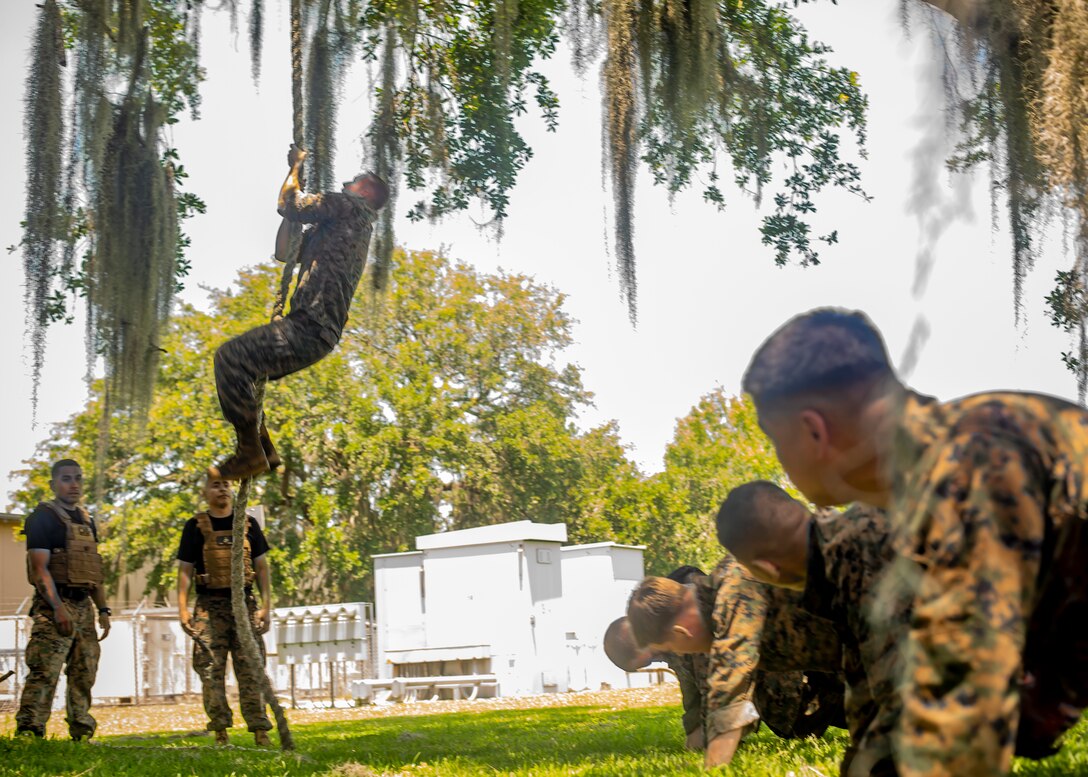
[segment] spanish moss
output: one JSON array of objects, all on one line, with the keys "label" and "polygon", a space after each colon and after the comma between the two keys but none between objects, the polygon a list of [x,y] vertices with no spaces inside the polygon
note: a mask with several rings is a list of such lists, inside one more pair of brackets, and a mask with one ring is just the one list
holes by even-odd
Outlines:
[{"label": "spanish moss", "polygon": [[333,169],[335,150],[335,134],[337,119],[337,105],[343,71],[337,64],[330,45],[329,36],[330,0],[322,0],[314,32],[310,42],[309,55],[305,71],[307,90],[305,99],[306,111],[306,147],[310,152],[307,162],[307,183],[313,191],[323,191],[331,189],[335,184]]},{"label": "spanish moss", "polygon": [[399,148],[396,130],[395,102],[397,77],[396,54],[398,42],[397,33],[393,25],[389,24],[385,27],[382,45],[381,76],[381,86],[378,96],[378,104],[373,123],[368,132],[372,148],[374,172],[390,185],[390,197],[385,207],[379,212],[372,242],[372,268],[370,276],[372,288],[376,291],[383,291],[387,286],[391,270],[394,242],[393,218],[397,199],[397,178],[393,170],[399,155]]},{"label": "spanish moss", "polygon": [[260,78],[263,35],[263,0],[253,0],[249,20],[249,33],[251,60],[251,71],[254,84],[259,83]]},{"label": "spanish moss", "polygon": [[177,236],[177,210],[170,171],[161,162],[157,139],[166,112],[143,86],[147,36],[139,42],[127,95],[114,113],[112,134],[107,145],[96,204],[98,241],[93,270],[91,305],[98,311],[96,338],[105,357],[107,385],[116,407],[130,411],[140,420],[150,404],[160,354],[159,335],[169,315],[174,292]]},{"label": "spanish moss", "polygon": [[66,62],[63,44],[60,12],[55,0],[46,0],[40,10],[35,36],[34,55],[26,82],[24,133],[27,140],[26,167],[26,211],[23,249],[26,289],[27,324],[32,350],[32,406],[36,415],[39,381],[44,360],[46,327],[55,314],[50,305],[52,284],[58,271],[56,265],[57,241],[63,237],[63,215],[61,207],[64,148],[63,100],[61,68]]},{"label": "spanish moss", "polygon": [[[1049,298],[1052,321],[1072,334],[1084,332],[1083,318],[1088,310],[1072,301],[1083,296],[1073,289],[1084,282],[1084,225],[1088,223],[1088,26],[1088,8],[1082,0],[992,0],[986,4],[925,0],[928,4],[952,14],[960,26],[958,66],[980,70],[974,93],[949,92],[950,102],[963,118],[965,140],[952,164],[963,168],[982,161],[989,164],[992,190],[1004,193],[1012,240],[1014,319],[1021,321],[1023,282],[1038,253],[1042,232],[1055,205],[1075,213],[1080,224],[1072,270],[1058,275],[1058,286]],[[1077,354],[1065,354],[1066,361],[1077,373],[1083,402],[1088,364],[1082,357],[1086,345],[1080,342]]]},{"label": "spanish moss", "polygon": [[638,158],[637,119],[637,89],[634,39],[635,23],[634,0],[604,0],[604,10],[607,33],[607,54],[602,71],[603,107],[606,128],[604,152],[614,199],[616,255],[621,284],[621,295],[626,299],[632,323],[637,317],[633,216],[635,177]]}]

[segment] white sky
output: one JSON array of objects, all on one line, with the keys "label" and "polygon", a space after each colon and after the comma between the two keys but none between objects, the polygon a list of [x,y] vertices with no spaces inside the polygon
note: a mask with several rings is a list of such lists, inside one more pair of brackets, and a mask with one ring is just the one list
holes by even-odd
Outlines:
[{"label": "white sky", "polygon": [[[521,123],[536,154],[520,175],[501,243],[473,225],[484,213],[463,214],[431,226],[398,222],[398,242],[411,249],[439,249],[486,272],[501,268],[530,274],[569,295],[566,308],[578,322],[568,358],[582,366],[585,385],[596,394],[595,406],[582,416],[585,427],[615,418],[635,460],[647,471],[658,471],[677,419],[715,385],[735,393],[750,355],[765,336],[793,314],[821,304],[865,309],[883,330],[892,354],[901,359],[915,327],[926,327],[929,335],[908,378],[920,390],[947,398],[979,390],[1020,387],[1074,398],[1076,381],[1059,360],[1070,341],[1047,323],[1043,301],[1063,258],[1060,223],[1025,286],[1025,321],[1014,325],[1009,240],[1002,217],[993,231],[986,175],[952,179],[943,169],[943,119],[935,55],[923,25],[906,35],[899,23],[898,0],[843,0],[798,9],[813,38],[833,45],[832,61],[856,70],[870,99],[868,160],[861,164],[872,204],[837,192],[821,198],[816,234],[838,228],[840,243],[823,251],[819,268],[775,268],[771,251],[759,243],[759,213],[737,191],[725,188],[728,210],[721,214],[691,191],[671,202],[641,173],[635,224],[639,274],[639,325],[629,325],[607,248],[610,204],[601,183],[599,94],[596,68],[580,81],[562,55],[545,67],[561,100],[559,131],[548,135],[532,114]],[[225,13],[205,12],[203,56],[208,73],[199,122],[184,121],[171,131],[189,175],[188,188],[205,198],[209,212],[186,223],[193,269],[182,298],[204,307],[207,287],[225,288],[241,266],[268,261],[278,219],[274,208],[290,137],[289,57],[285,2],[268,9],[260,91],[251,82],[246,32],[231,37]],[[0,421],[0,476],[6,476],[4,495],[18,485],[7,473],[20,467],[55,423],[78,411],[85,401],[82,323],[51,330],[36,427],[31,423],[29,350],[25,338],[21,254],[6,255],[11,280],[0,289],[5,410]],[[8,76],[0,85],[0,140],[19,170],[23,156],[22,97],[35,0],[5,0],[0,63]],[[369,122],[367,69],[360,65],[344,87],[336,174],[346,179],[362,165],[361,135]],[[0,247],[18,243],[24,207],[22,174],[0,192]],[[414,201],[407,192],[400,214]]]}]

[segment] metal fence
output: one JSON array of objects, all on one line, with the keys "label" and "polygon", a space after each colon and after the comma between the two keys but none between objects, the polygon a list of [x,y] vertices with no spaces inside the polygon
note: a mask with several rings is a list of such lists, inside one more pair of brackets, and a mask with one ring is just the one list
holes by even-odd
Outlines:
[{"label": "metal fence", "polygon": [[[349,603],[297,608],[280,608],[272,611],[273,629],[264,637],[267,653],[266,669],[277,692],[293,702],[299,698],[334,700],[344,696],[351,680],[375,676],[376,660],[373,608],[371,603]],[[102,644],[102,655],[93,692],[95,704],[139,704],[167,702],[200,692],[200,680],[191,667],[192,641],[181,629],[176,608],[152,607],[145,601],[133,608],[125,609],[111,618],[111,634]],[[32,625],[29,617],[20,614],[0,617],[0,677],[11,671],[15,672],[0,684],[0,709],[10,709],[18,703],[27,672],[24,656]],[[54,699],[55,708],[63,708],[65,679],[62,675]],[[237,685],[232,673],[227,674],[228,690]]]}]

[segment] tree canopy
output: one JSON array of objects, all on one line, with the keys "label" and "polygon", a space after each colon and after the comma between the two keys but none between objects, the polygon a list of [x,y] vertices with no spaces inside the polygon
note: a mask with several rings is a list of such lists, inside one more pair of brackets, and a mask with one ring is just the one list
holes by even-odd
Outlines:
[{"label": "tree canopy", "polygon": [[[713,564],[720,555],[712,520],[728,489],[755,478],[786,482],[750,402],[712,390],[679,420],[661,472],[647,477],[629,458],[613,422],[580,432],[575,417],[593,398],[582,384],[580,368],[561,360],[573,323],[563,309],[564,295],[520,275],[481,274],[434,253],[401,253],[387,294],[376,300],[360,289],[356,306],[379,305],[351,317],[339,349],[313,368],[268,385],[265,408],[285,466],[262,480],[251,503],[264,505],[279,604],[370,597],[370,554],[410,550],[416,535],[514,520],[567,523],[571,542],[613,541],[646,545],[647,571],[662,574],[683,563]],[[96,460],[105,384],[96,381],[86,408],[55,428],[28,463],[16,501],[27,510],[48,494],[49,463],[70,455],[83,463],[86,477],[102,474],[103,490],[98,509],[112,575],[149,567],[149,593],[162,593],[172,584],[176,546],[183,522],[200,507],[203,465],[227,444],[230,432],[220,421],[211,367],[213,350],[223,339],[263,321],[279,280],[269,269],[243,270],[235,290],[213,292],[208,313],[183,305],[166,330],[153,401],[143,434],[113,434],[104,455]]]},{"label": "tree canopy", "polygon": [[1053,323],[1080,338],[1077,350],[1062,354],[1066,363],[1078,376],[1079,393],[1083,402],[1088,384],[1088,149],[1088,6],[1080,0],[924,0],[928,4],[950,14],[959,25],[950,36],[938,35],[939,47],[953,49],[945,60],[945,83],[950,105],[959,121],[960,144],[949,166],[957,170],[988,163],[994,200],[1004,199],[1012,238],[1014,313],[1019,318],[1024,277],[1036,260],[1045,227],[1056,212],[1063,210],[1072,217],[1072,267],[1057,274],[1055,288],[1047,298]]},{"label": "tree canopy", "polygon": [[[351,63],[362,59],[373,64],[373,119],[364,144],[375,171],[415,193],[407,216],[434,219],[479,203],[501,224],[512,189],[532,151],[515,124],[518,117],[532,109],[549,129],[559,121],[559,99],[540,68],[564,41],[583,70],[603,55],[601,70],[607,179],[614,195],[616,248],[622,289],[634,319],[636,308],[633,205],[635,171],[641,166],[671,192],[702,184],[706,199],[724,208],[726,179],[757,200],[770,189],[773,207],[761,226],[776,261],[819,262],[818,244],[835,242],[836,232],[814,236],[809,225],[818,191],[835,186],[860,194],[858,169],[842,150],[854,146],[863,154],[865,101],[855,73],[826,63],[827,48],[809,39],[802,27],[774,0],[560,2],[556,0],[489,0],[483,3],[298,0],[305,144],[311,148],[308,180],[313,189],[331,188],[337,108],[343,79]],[[111,404],[141,417],[146,408],[177,281],[190,269],[179,221],[205,208],[198,196],[178,189],[186,178],[180,150],[169,147],[163,128],[199,110],[201,19],[212,8],[248,15],[254,79],[259,78],[267,9],[261,0],[228,0],[213,6],[201,0],[45,0],[26,84],[28,185],[24,256],[35,375],[40,370],[46,325],[71,317],[71,297],[88,299],[88,360],[103,356]],[[374,232],[375,286],[384,284],[393,252],[395,195]]]},{"label": "tree canopy", "polygon": [[[573,426],[576,412],[591,401],[576,366],[560,362],[560,350],[569,343],[572,322],[562,309],[563,295],[519,275],[481,275],[432,253],[399,254],[399,269],[377,311],[361,312],[367,302],[361,289],[339,349],[314,367],[268,386],[265,405],[269,427],[279,441],[285,467],[262,481],[253,501],[265,507],[280,602],[361,597],[369,587],[369,554],[411,549],[415,535],[511,520],[567,521],[572,539],[634,538],[623,517],[616,518],[605,508],[611,493],[637,477],[611,424],[582,433]],[[107,528],[106,554],[115,559],[114,572],[152,565],[151,586],[169,585],[180,527],[199,506],[203,465],[228,443],[229,431],[220,421],[212,373],[212,352],[221,341],[265,320],[278,280],[269,269],[244,270],[236,292],[215,292],[208,314],[185,305],[167,329],[154,399],[143,435],[114,435],[103,458],[103,498],[98,511]],[[50,459],[73,454],[92,476],[105,388],[98,382],[84,410],[58,427],[38,451],[17,500],[29,507],[46,492]]]}]

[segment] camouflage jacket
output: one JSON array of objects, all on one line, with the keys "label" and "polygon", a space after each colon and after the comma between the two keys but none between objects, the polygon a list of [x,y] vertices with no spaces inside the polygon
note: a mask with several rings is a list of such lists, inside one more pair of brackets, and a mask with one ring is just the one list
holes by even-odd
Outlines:
[{"label": "camouflage jacket", "polygon": [[290,315],[305,317],[319,326],[331,346],[338,342],[347,320],[354,293],[364,269],[375,214],[361,198],[349,194],[333,192],[305,194],[293,189],[284,200],[283,215],[287,220],[317,225],[304,234],[299,259],[299,279],[291,301]]},{"label": "camouflage jacket", "polygon": [[903,641],[902,716],[893,736],[897,763],[903,774],[1002,774],[1009,770],[1017,735],[1029,742],[1051,741],[1067,723],[1044,720],[1059,701],[1084,708],[1088,662],[1086,583],[1083,571],[1088,465],[1088,412],[1051,396],[991,392],[943,404],[919,395],[908,395],[902,408],[891,465],[895,476],[889,517],[897,557],[880,591],[890,602],[908,595],[912,601],[908,637]]},{"label": "camouflage jacket", "polygon": [[686,654],[666,653],[661,656],[676,676],[681,693],[683,710],[682,723],[685,734],[689,735],[701,729],[703,725],[703,712],[707,679],[708,662],[705,654]]},{"label": "camouflage jacket", "polygon": [[[761,718],[778,734],[789,736],[798,728],[798,719],[822,706],[806,688],[805,670],[838,673],[841,662],[841,646],[832,624],[802,610],[799,605],[801,593],[771,586],[752,579],[740,564],[727,554],[711,574],[708,587],[713,595],[709,620],[713,634],[707,683],[705,722],[707,742],[728,731],[754,723]],[[841,701],[841,685],[837,698],[824,699],[824,712]]]},{"label": "camouflage jacket", "polygon": [[908,625],[910,599],[895,606],[887,606],[880,614],[881,628],[872,628],[877,585],[891,560],[892,550],[885,512],[856,504],[844,513],[829,509],[818,512],[811,524],[806,585],[803,601],[805,609],[834,623],[842,642],[845,695],[845,719],[852,738],[841,767],[844,775],[895,774],[891,760],[890,737],[899,714],[900,706],[895,684],[900,674],[899,646]]}]

